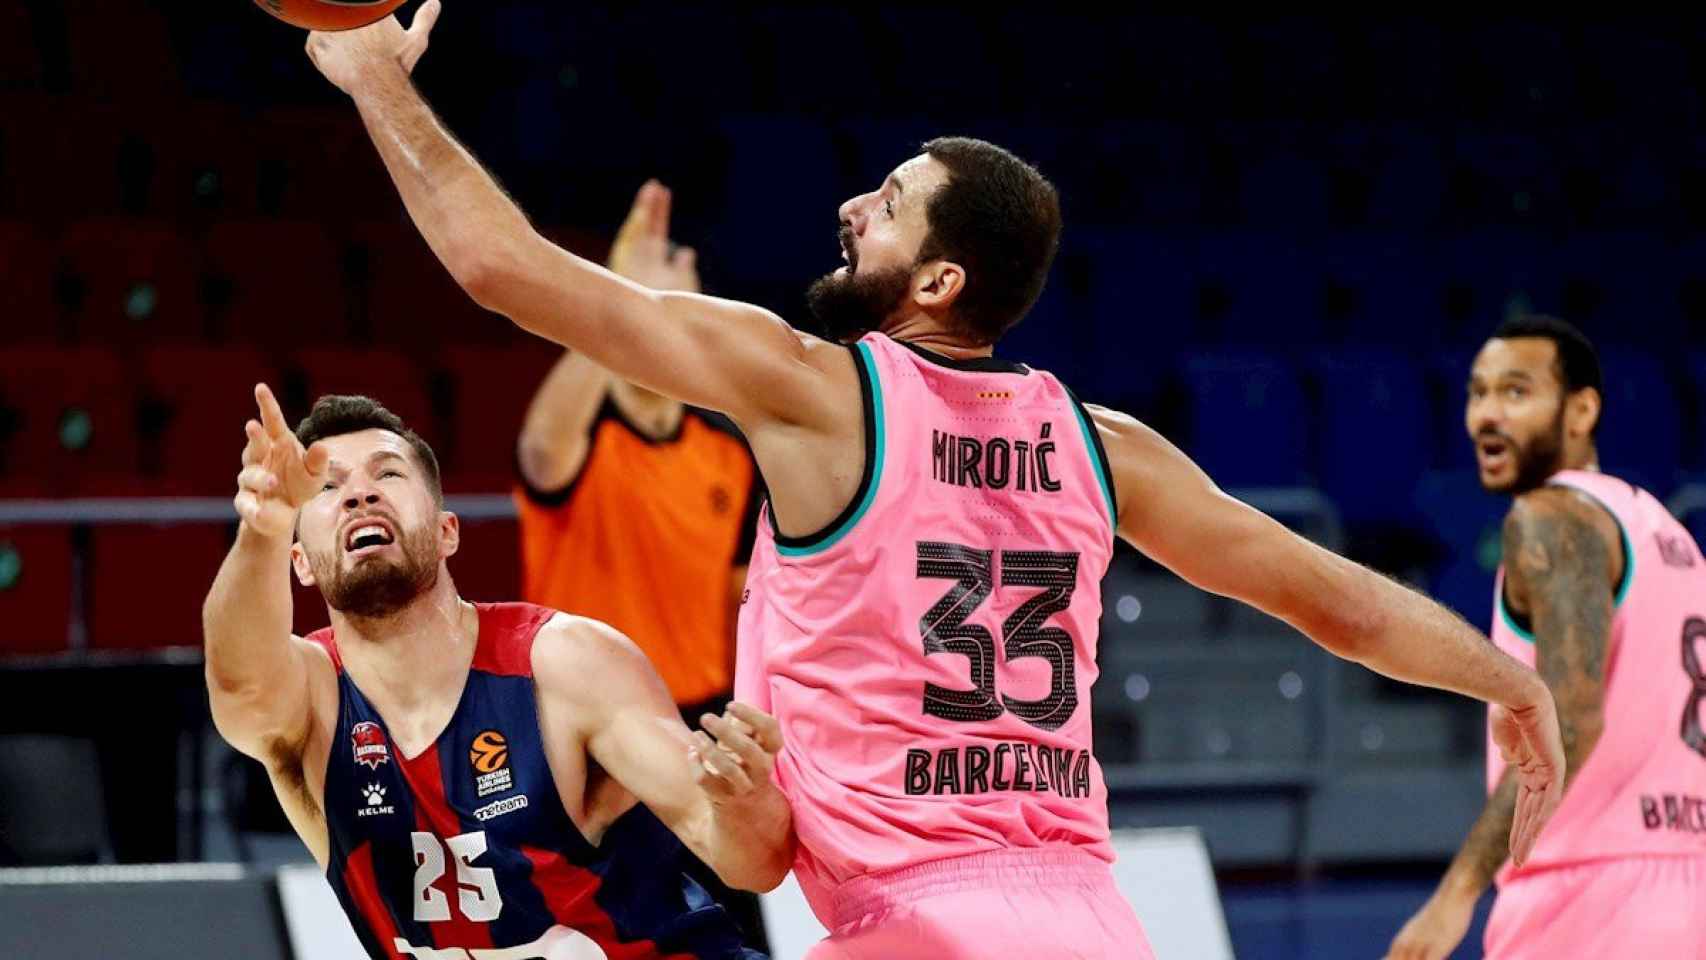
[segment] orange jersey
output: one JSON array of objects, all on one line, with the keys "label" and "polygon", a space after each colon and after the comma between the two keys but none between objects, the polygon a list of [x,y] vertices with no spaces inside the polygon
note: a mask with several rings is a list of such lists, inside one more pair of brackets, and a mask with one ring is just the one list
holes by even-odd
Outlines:
[{"label": "orange jersey", "polygon": [[529,602],[604,621],[627,635],[646,653],[679,705],[694,704],[728,693],[732,687],[734,616],[732,569],[746,564],[752,537],[755,471],[743,440],[711,415],[688,408],[676,436],[655,441],[635,431],[608,398],[591,428],[588,456],[579,474],[561,491],[537,491],[524,486],[516,492],[523,558],[523,597]]}]

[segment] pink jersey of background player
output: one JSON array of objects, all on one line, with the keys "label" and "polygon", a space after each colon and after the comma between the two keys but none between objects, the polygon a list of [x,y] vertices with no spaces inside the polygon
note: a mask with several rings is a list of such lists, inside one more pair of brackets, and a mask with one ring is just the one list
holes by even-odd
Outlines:
[{"label": "pink jersey of background player", "polygon": [[1706,563],[1690,534],[1648,492],[1598,470],[1594,438],[1603,402],[1598,361],[1590,343],[1574,327],[1553,318],[1527,317],[1505,323],[1481,351],[1471,375],[1468,420],[1485,488],[1516,494],[1504,531],[1504,560],[1495,583],[1493,639],[1505,652],[1540,669],[1558,704],[1570,772],[1565,797],[1525,865],[1508,863],[1502,832],[1512,806],[1504,759],[1489,745],[1487,807],[1432,899],[1401,932],[1391,952],[1395,960],[1432,960],[1446,956],[1463,936],[1477,899],[1495,877],[1500,888],[1485,934],[1486,956],[1495,960],[1585,959],[1702,960],[1706,954],[1706,754]]},{"label": "pink jersey of background player", "polygon": [[[1496,876],[1499,892],[1485,935],[1486,957],[1504,960],[1569,956],[1592,960],[1637,956],[1645,960],[1701,960],[1706,957],[1706,924],[1700,905],[1706,901],[1706,729],[1706,563],[1691,536],[1650,493],[1601,472],[1566,471],[1552,476],[1549,485],[1587,496],[1617,523],[1620,561],[1604,653],[1602,728],[1589,756],[1574,765],[1563,802],[1522,869],[1506,863]],[[1493,639],[1504,651],[1532,665],[1538,658],[1533,618],[1514,612],[1506,601],[1503,569],[1496,583]],[[1496,793],[1506,771],[1495,749],[1489,750],[1489,793]]]}]

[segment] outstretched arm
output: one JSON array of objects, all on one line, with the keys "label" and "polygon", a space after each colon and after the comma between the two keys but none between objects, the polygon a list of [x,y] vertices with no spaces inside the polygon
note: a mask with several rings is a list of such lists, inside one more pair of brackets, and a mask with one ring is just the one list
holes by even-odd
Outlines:
[{"label": "outstretched arm", "polygon": [[482,306],[505,315],[526,330],[584,353],[613,374],[692,404],[723,411],[745,426],[767,421],[806,426],[832,422],[836,406],[823,388],[824,371],[841,351],[812,351],[778,316],[755,306],[690,293],[654,291],[561,249],[542,237],[474,157],[450,135],[410,82],[409,73],[423,51],[439,10],[438,0],[428,0],[407,32],[392,17],[355,31],[309,35],[308,53],[322,72],[353,98],[416,226],[459,284]]},{"label": "outstretched arm", "polygon": [[618,631],[595,621],[561,616],[541,631],[533,652],[534,675],[542,705],[541,720],[548,737],[562,735],[570,726],[584,743],[587,755],[646,806],[731,887],[761,891],[773,889],[785,877],[794,857],[790,809],[771,776],[774,755],[782,746],[775,720],[736,703],[732,715],[705,718],[705,726],[717,739],[686,729],[664,685],[639,649]]},{"label": "outstretched arm", "polygon": [[1313,543],[1225,493],[1171,443],[1127,415],[1091,407],[1110,459],[1119,501],[1121,537],[1202,589],[1241,600],[1291,624],[1330,652],[1399,680],[1453,691],[1498,705],[1517,723],[1507,731],[1520,767],[1519,809],[1510,835],[1518,861],[1525,857],[1540,826],[1549,818],[1562,792],[1563,756],[1552,698],[1540,676],[1501,652],[1462,620],[1421,595]]},{"label": "outstretched arm", "polygon": [[[1551,487],[1519,498],[1505,521],[1503,533],[1507,597],[1528,613],[1534,627],[1537,665],[1555,699],[1567,766],[1566,787],[1589,757],[1603,731],[1606,660],[1614,605],[1612,544],[1616,531],[1571,491]],[[1511,853],[1507,829],[1514,817],[1517,799],[1515,779],[1508,773],[1488,802],[1428,903],[1400,931],[1391,948],[1391,960],[1435,960],[1449,954],[1461,941],[1475,906]]]},{"label": "outstretched arm", "polygon": [[240,519],[237,536],[208,593],[203,610],[206,674],[213,719],[221,734],[239,751],[271,764],[307,738],[311,704],[307,643],[291,635],[292,603],[289,579],[292,532],[298,507],[317,491],[326,462],[323,448],[305,452],[288,427],[270,390],[262,384],[255,388],[260,420],[249,420],[235,505]]}]

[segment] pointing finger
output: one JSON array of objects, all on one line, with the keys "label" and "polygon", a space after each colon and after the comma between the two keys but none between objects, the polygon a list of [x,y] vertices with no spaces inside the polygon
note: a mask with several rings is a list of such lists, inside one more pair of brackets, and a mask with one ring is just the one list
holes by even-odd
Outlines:
[{"label": "pointing finger", "polygon": [[258,383],[255,388],[255,396],[259,409],[262,423],[269,437],[275,440],[281,440],[290,433],[283,414],[273,393],[265,383]]}]

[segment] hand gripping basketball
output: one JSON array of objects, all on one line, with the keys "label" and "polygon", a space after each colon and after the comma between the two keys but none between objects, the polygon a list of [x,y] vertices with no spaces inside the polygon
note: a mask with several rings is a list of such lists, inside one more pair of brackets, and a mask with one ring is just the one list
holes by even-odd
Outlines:
[{"label": "hand gripping basketball", "polygon": [[775,758],[783,743],[779,725],[775,718],[744,704],[732,703],[721,717],[707,713],[700,718],[705,732],[694,732],[688,758],[693,762],[697,782],[714,804],[736,803],[755,794],[769,786]]},{"label": "hand gripping basketball", "polygon": [[353,94],[364,78],[378,69],[400,69],[405,75],[410,74],[427,48],[430,33],[441,11],[440,0],[428,0],[417,11],[409,28],[405,31],[396,16],[388,16],[360,29],[334,32],[310,32],[305,50],[313,63],[332,83],[348,94]]},{"label": "hand gripping basketball", "polygon": [[245,425],[248,442],[244,449],[234,505],[243,522],[256,532],[268,536],[288,536],[292,531],[298,509],[322,488],[328,460],[326,448],[319,444],[306,449],[290,430],[274,395],[265,384],[258,384],[254,390],[261,420],[249,419]]}]

